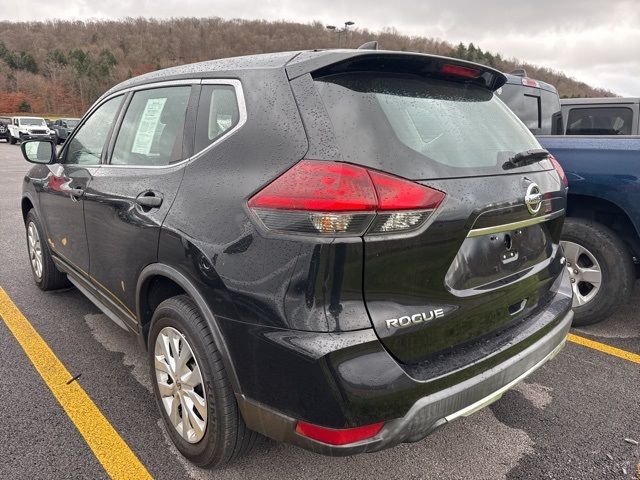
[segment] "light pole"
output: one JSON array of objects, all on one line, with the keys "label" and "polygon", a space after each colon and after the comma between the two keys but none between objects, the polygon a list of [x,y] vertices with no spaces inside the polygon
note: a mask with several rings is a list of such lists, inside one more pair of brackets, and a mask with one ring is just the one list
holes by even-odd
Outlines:
[{"label": "light pole", "polygon": [[326,25],[327,29],[335,32],[337,37],[337,47],[340,48],[341,46],[341,38],[343,33],[345,34],[345,38],[347,37],[348,33],[348,28],[356,23],[352,21],[346,21],[345,23],[344,21],[344,26],[342,29],[338,29],[335,25]]}]

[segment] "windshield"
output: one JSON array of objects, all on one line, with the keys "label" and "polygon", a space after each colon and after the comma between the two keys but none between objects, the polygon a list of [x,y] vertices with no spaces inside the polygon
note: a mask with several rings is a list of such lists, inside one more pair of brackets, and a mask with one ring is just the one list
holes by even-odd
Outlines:
[{"label": "windshield", "polygon": [[46,126],[44,119],[38,118],[20,118],[19,120],[19,124],[23,126]]},{"label": "windshield", "polygon": [[321,78],[316,81],[334,126],[334,131],[346,161],[367,162],[366,158],[378,158],[376,168],[385,168],[385,160],[379,156],[406,159],[413,167],[412,178],[468,176],[504,173],[501,165],[516,153],[541,147],[533,135],[503,103],[490,91],[482,87],[455,82],[401,75],[386,76],[358,73]]},{"label": "windshield", "polygon": [[79,121],[80,120],[71,119],[69,119],[65,121],[67,127],[70,128],[74,128],[78,125]]}]

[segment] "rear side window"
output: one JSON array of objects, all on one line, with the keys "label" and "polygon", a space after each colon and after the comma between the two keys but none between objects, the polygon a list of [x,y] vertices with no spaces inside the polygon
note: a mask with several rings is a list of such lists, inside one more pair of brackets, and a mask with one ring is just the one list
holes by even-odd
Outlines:
[{"label": "rear side window", "polygon": [[205,148],[228,132],[239,123],[239,108],[235,89],[232,85],[212,84],[204,84],[202,88],[200,97],[197,117],[195,150],[200,151]]},{"label": "rear side window", "polygon": [[557,93],[542,89],[540,89],[541,107],[541,125],[540,134],[546,135],[553,134],[563,134],[561,106],[559,97]]},{"label": "rear side window", "polygon": [[533,135],[491,91],[478,86],[406,75],[383,76],[363,73],[317,78],[316,83],[326,106],[344,160],[396,173],[409,178],[418,179],[505,173],[502,164],[515,153],[540,147]]},{"label": "rear side window", "polygon": [[566,135],[631,135],[632,131],[632,120],[633,116],[631,108],[621,107],[609,107],[605,108],[572,108],[569,112]]},{"label": "rear side window", "polygon": [[509,84],[506,84],[497,91],[499,98],[508,106],[528,128],[537,132],[541,127],[542,114],[541,109],[541,100],[538,94],[539,89],[525,86]]},{"label": "rear side window", "polygon": [[121,124],[111,160],[112,165],[163,166],[182,159],[183,135],[187,107],[191,91],[191,86],[161,88],[139,91],[134,94]]}]

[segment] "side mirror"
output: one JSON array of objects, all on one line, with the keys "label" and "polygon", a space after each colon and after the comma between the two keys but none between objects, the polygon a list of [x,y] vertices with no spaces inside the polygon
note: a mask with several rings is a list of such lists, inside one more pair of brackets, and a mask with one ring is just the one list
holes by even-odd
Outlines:
[{"label": "side mirror", "polygon": [[56,160],[56,154],[55,147],[52,141],[47,139],[34,139],[32,140],[26,140],[21,143],[21,148],[24,158],[29,162],[37,164],[53,164]]}]

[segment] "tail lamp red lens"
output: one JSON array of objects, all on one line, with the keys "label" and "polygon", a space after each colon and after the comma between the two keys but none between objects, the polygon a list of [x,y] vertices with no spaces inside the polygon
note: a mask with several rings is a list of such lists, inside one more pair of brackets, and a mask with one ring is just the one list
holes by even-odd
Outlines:
[{"label": "tail lamp red lens", "polygon": [[481,73],[480,69],[473,68],[460,65],[450,64],[443,64],[440,69],[440,72],[443,74],[450,75],[467,78],[475,78],[479,77]]},{"label": "tail lamp red lens", "polygon": [[345,163],[313,160],[303,160],[255,194],[247,204],[258,216],[266,228],[278,231],[307,234],[340,235],[361,235],[365,233],[384,233],[404,231],[419,227],[442,202],[445,197],[445,193],[403,178]]},{"label": "tail lamp red lens", "polygon": [[311,439],[332,445],[344,445],[354,443],[374,437],[380,432],[384,424],[383,422],[359,427],[344,429],[333,429],[319,426],[305,422],[299,421],[296,427],[296,432],[301,435]]},{"label": "tail lamp red lens", "polygon": [[371,187],[371,181],[366,169],[349,164],[334,162],[320,162],[303,160],[267,186],[249,200],[248,207],[290,210],[323,211],[329,212],[352,211],[372,211],[376,209],[377,200],[374,192]]},{"label": "tail lamp red lens", "polygon": [[567,188],[569,185],[568,179],[562,167],[558,161],[551,155],[549,155],[549,158],[553,165],[555,170],[556,170],[564,187]]}]

